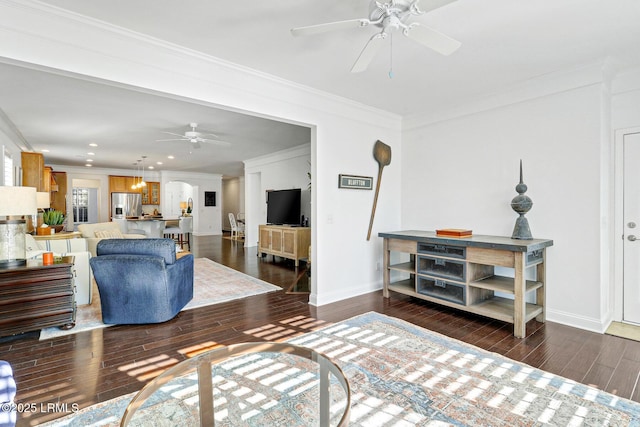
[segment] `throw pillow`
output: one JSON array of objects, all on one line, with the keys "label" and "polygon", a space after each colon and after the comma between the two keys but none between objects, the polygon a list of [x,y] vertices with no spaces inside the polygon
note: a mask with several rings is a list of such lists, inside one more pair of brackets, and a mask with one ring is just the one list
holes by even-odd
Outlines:
[{"label": "throw pillow", "polygon": [[95,237],[100,238],[124,238],[124,237],[120,231],[121,230],[115,229],[112,229],[108,230],[101,230],[95,231]]}]

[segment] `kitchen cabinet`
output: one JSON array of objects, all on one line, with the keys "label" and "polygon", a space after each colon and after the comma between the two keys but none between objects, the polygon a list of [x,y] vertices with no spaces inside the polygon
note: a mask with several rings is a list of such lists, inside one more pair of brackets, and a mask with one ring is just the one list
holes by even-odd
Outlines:
[{"label": "kitchen cabinet", "polygon": [[45,188],[44,175],[44,158],[41,153],[23,152],[21,154],[22,180],[22,186],[35,187],[39,192],[48,191],[48,188]]},{"label": "kitchen cabinet", "polygon": [[110,193],[115,192],[140,193],[142,191],[137,188],[132,189],[131,187],[137,183],[139,179],[134,177],[128,176],[119,176],[109,175],[109,189]]},{"label": "kitchen cabinet", "polygon": [[50,207],[53,209],[58,210],[62,212],[67,213],[66,199],[67,193],[67,177],[66,172],[60,172],[52,171],[52,177],[51,181],[52,183],[50,195]]},{"label": "kitchen cabinet", "polygon": [[141,189],[142,199],[142,205],[160,205],[160,182],[147,182],[147,185]]}]

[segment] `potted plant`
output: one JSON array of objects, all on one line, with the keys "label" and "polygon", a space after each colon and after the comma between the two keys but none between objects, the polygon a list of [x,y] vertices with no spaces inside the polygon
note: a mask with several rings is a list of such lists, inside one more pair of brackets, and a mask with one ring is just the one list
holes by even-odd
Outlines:
[{"label": "potted plant", "polygon": [[61,232],[64,226],[64,222],[66,218],[63,212],[52,209],[48,209],[43,214],[43,223],[48,225],[49,227],[54,228],[55,232]]}]

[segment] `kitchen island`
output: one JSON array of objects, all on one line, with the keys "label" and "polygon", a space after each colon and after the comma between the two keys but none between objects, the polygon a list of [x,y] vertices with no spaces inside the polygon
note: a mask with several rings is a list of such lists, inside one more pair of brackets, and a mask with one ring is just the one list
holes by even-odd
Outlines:
[{"label": "kitchen island", "polygon": [[128,232],[129,234],[143,231],[146,237],[155,238],[159,238],[163,237],[163,232],[166,226],[167,221],[178,221],[178,219],[167,219],[160,217],[147,216],[145,217],[118,219],[114,218],[113,221],[118,223],[123,234]]}]

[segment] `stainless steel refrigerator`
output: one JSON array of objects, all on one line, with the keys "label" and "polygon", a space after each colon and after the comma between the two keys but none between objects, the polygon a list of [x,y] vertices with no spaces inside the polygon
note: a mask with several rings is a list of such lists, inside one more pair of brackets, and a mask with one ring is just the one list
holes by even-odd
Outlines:
[{"label": "stainless steel refrigerator", "polygon": [[142,209],[141,194],[137,193],[112,193],[111,207],[112,209],[112,219],[139,218],[142,213]]}]

